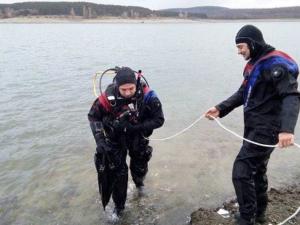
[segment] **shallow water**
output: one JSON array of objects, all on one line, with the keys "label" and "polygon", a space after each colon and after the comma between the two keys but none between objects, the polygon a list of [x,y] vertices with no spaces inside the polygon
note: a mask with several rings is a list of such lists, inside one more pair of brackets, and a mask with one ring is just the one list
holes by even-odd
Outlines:
[{"label": "shallow water", "polygon": [[[233,93],[238,87],[242,79],[241,74],[245,62],[236,53],[233,40],[236,32],[244,23],[219,23],[180,24],[5,24],[0,25],[0,47],[2,54],[0,61],[0,125],[1,143],[0,166],[0,220],[2,224],[109,224],[109,216],[113,206],[109,205],[108,212],[104,213],[100,206],[93,160],[95,145],[86,116],[94,98],[92,90],[92,77],[95,72],[119,65],[129,66],[137,70],[142,69],[152,88],[156,90],[162,102],[166,118],[165,126],[154,133],[153,138],[159,138],[171,135],[187,126],[195,120],[208,108]],[[214,207],[234,195],[231,179],[231,171],[233,160],[239,149],[241,141],[220,129],[215,122],[202,120],[191,129],[174,140],[162,142],[152,142],[154,152],[146,182],[148,196],[139,199],[130,180],[125,216],[120,224],[185,224],[191,212],[199,207]],[[300,150],[294,148],[284,151],[276,150],[272,156],[269,168],[270,186],[283,186],[299,179]],[[296,47],[298,42],[300,33],[294,28],[299,26],[299,22],[255,22],[262,29],[268,42],[290,54],[299,62],[300,53]],[[222,120],[226,126],[242,135],[242,113],[239,108]],[[299,123],[296,128],[296,140],[300,143]]]}]

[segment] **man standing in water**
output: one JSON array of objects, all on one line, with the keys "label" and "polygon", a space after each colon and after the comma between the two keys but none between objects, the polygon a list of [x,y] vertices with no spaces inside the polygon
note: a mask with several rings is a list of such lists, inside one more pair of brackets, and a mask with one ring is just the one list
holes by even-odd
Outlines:
[{"label": "man standing in water", "polygon": [[97,145],[95,157],[95,162],[98,175],[99,188],[104,208],[108,202],[111,194],[115,204],[114,215],[119,217],[124,209],[127,195],[128,169],[126,162],[127,151],[129,151],[131,176],[140,194],[143,190],[145,177],[148,170],[148,162],[152,155],[152,147],[148,145],[149,141],[146,138],[152,134],[153,130],[162,126],[164,122],[164,117],[160,100],[155,93],[149,86],[141,81],[141,72],[137,80],[134,71],[127,67],[117,68],[115,79],[113,83],[108,86],[105,92],[95,100],[88,114],[91,128]]},{"label": "man standing in water", "polygon": [[[298,66],[294,60],[289,56],[281,51],[277,51],[271,46],[266,44],[261,31],[256,27],[252,25],[246,25],[241,28],[237,34],[235,40],[238,53],[243,56],[247,63],[243,73],[244,79],[242,84],[238,90],[230,97],[216,106],[209,109],[206,113],[206,118],[218,117],[222,118],[240,105],[244,105],[244,137],[253,141],[269,145],[274,145],[278,143],[279,147],[283,148],[293,144],[294,140],[294,129],[296,124],[299,111],[299,107],[300,95],[297,89]],[[239,153],[236,158],[233,167],[232,178],[239,205],[240,214],[236,216],[237,221],[239,225],[253,225],[255,222],[264,223],[266,220],[265,214],[267,206],[267,193],[268,183],[266,174],[268,161],[274,148],[270,147],[261,147],[244,141]]]}]

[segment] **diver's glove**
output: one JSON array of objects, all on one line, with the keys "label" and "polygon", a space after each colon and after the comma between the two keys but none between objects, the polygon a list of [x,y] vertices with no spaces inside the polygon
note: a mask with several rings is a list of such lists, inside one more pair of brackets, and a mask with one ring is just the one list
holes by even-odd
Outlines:
[{"label": "diver's glove", "polygon": [[97,153],[103,153],[104,151],[106,152],[111,151],[112,147],[112,146],[109,140],[107,140],[107,138],[103,135],[105,134],[100,133],[95,135],[96,143],[97,147],[96,148]]},{"label": "diver's glove", "polygon": [[120,133],[131,133],[132,131],[137,129],[136,125],[132,125],[129,121],[125,120],[114,120],[113,125],[113,129],[114,127],[115,132]]},{"label": "diver's glove", "polygon": [[114,131],[119,133],[122,132],[122,133],[126,132],[126,127],[128,122],[124,120],[122,121],[121,121],[117,119],[115,120],[114,120],[112,124]]},{"label": "diver's glove", "polygon": [[124,120],[124,121],[115,120],[113,123],[114,130],[117,132],[128,133],[128,134],[136,132],[142,132],[144,129],[143,124],[133,124],[128,121]]},{"label": "diver's glove", "polygon": [[142,132],[144,130],[143,125],[144,124],[132,124],[129,122],[127,122],[126,126],[125,124],[124,132],[129,133],[129,134],[132,133]]}]

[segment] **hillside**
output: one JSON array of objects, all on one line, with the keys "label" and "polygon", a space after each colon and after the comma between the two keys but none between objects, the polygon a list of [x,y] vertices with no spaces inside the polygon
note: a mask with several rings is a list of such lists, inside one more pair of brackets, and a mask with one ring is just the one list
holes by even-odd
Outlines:
[{"label": "hillside", "polygon": [[196,14],[200,14],[205,15],[209,19],[270,19],[293,18],[300,18],[300,7],[287,7],[281,8],[259,9],[234,9],[219,7],[207,6],[209,7],[202,7],[182,8],[166,9],[161,11],[169,12],[190,14],[188,13]]},{"label": "hillside", "polygon": [[[156,11],[141,7],[131,6],[110,5],[98,4],[86,2],[22,2],[24,3],[4,4],[0,4],[0,18],[10,18],[22,16],[57,16],[80,17],[87,19],[102,17],[111,17],[134,18],[161,17],[178,17],[178,13],[169,11]],[[195,17],[200,17],[200,14],[196,14]]]},{"label": "hillside", "polygon": [[146,8],[133,6],[108,5],[85,2],[22,2],[24,3],[4,4],[0,4],[0,18],[26,17],[29,16],[56,16],[61,17],[90,19],[100,17],[134,18],[146,18],[165,17],[180,18],[203,19],[270,19],[293,18],[300,18],[300,7],[272,8],[274,9],[232,9],[228,8],[211,6],[186,8],[177,8],[161,10],[153,10]]}]

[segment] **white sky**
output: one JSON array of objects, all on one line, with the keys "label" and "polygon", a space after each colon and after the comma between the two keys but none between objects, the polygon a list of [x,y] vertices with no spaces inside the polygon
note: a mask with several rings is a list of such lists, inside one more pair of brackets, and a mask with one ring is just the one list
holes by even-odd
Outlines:
[{"label": "white sky", "polygon": [[[300,0],[60,0],[63,1],[83,1],[92,2],[100,4],[128,5],[133,6],[140,6],[152,9],[179,8],[178,7],[182,8],[200,6],[222,6],[230,8],[268,8],[279,7],[296,6],[300,6]],[[0,0],[0,3],[8,3],[23,2],[27,0]],[[54,0],[30,0],[33,1],[56,1]]]}]

